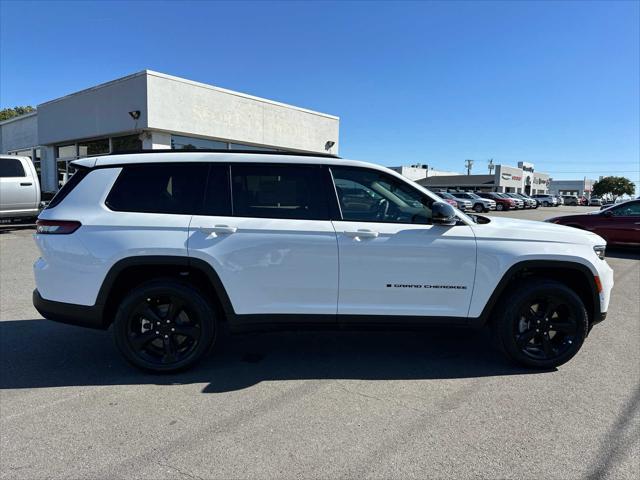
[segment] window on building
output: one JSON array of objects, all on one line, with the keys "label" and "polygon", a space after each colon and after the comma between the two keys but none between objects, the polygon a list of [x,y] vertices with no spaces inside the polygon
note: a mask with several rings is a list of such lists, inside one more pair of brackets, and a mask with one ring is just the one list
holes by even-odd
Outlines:
[{"label": "window on building", "polygon": [[109,153],[109,139],[107,138],[96,140],[78,142],[78,157],[84,157]]},{"label": "window on building", "polygon": [[111,141],[112,143],[112,152],[115,153],[131,151],[138,151],[142,150],[142,142],[138,135],[126,135],[128,136],[113,137]]},{"label": "window on building", "polygon": [[411,223],[428,224],[431,220],[431,198],[394,177],[377,171],[358,168],[340,167],[332,167],[331,169],[342,214],[343,221],[352,221],[398,223]]},{"label": "window on building", "polygon": [[232,150],[246,150],[271,151],[275,152],[279,150],[277,150],[272,148],[264,147],[249,145],[234,143],[230,143],[229,145],[229,149]]},{"label": "window on building", "polygon": [[25,177],[25,172],[23,167],[21,163],[18,159],[2,159],[0,162],[0,177],[5,178]]},{"label": "window on building", "polygon": [[310,219],[323,220],[329,218],[327,198],[325,192],[322,168],[315,166],[274,165],[232,165],[233,214],[239,216],[248,217],[294,219]]},{"label": "window on building", "polygon": [[120,211],[173,214],[192,214],[199,210],[202,202],[203,194],[208,167],[206,163],[182,163],[180,164],[156,164],[134,165],[124,167],[107,198],[106,205],[113,210]]},{"label": "window on building", "polygon": [[177,150],[208,149],[228,149],[228,143],[219,141],[199,138],[175,135],[171,135],[171,148]]}]

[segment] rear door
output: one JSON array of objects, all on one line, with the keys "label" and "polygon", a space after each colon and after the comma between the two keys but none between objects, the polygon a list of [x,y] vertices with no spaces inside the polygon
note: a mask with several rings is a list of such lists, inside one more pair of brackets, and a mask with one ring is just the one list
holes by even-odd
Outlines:
[{"label": "rear door", "polygon": [[[286,317],[286,321],[335,321],[338,290],[338,252],[335,233],[330,219],[327,194],[327,171],[325,167],[314,165],[284,164],[251,164],[233,163],[229,166],[213,164],[207,187],[207,194],[203,210],[192,218],[188,244],[190,256],[208,262],[215,270],[223,283],[236,314],[253,316],[252,322],[285,320],[274,315],[297,314],[291,317]],[[229,208],[224,207],[226,199],[232,198]],[[320,319],[308,315],[323,315]]]},{"label": "rear door", "polygon": [[432,198],[396,177],[377,170],[358,167],[331,167],[340,207],[340,220],[334,221],[339,247],[340,270],[338,315],[354,315],[353,321],[388,321],[389,316],[467,317],[473,288],[476,264],[476,239],[469,225],[446,226],[430,225]]},{"label": "rear door", "polygon": [[11,158],[4,157],[0,159],[0,211],[6,211],[25,210],[37,208],[37,190],[32,177],[30,176],[31,170],[25,168],[20,158]]}]

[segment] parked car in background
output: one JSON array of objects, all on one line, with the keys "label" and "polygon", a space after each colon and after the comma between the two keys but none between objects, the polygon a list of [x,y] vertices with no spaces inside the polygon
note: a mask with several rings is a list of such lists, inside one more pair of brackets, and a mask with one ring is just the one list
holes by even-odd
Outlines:
[{"label": "parked car in background", "polygon": [[527,205],[523,199],[519,197],[516,193],[500,193],[500,195],[502,195],[508,198],[512,198],[516,203],[516,208],[520,209],[524,209]]},{"label": "parked car in background", "polygon": [[514,195],[518,198],[523,200],[525,205],[525,208],[537,208],[538,206],[537,201],[521,193],[516,193],[512,194]]},{"label": "parked car in background", "polygon": [[569,195],[564,195],[566,196],[562,196],[565,205],[572,206],[577,206],[580,204],[579,200],[577,196]]},{"label": "parked car in background", "polygon": [[555,196],[555,197],[557,200],[557,206],[565,205],[564,204],[564,200],[562,196],[558,195]]},{"label": "parked car in background", "polygon": [[450,192],[455,198],[460,199],[468,200],[472,202],[472,210],[478,213],[487,212],[492,210],[496,210],[496,204],[495,200],[483,198],[471,192],[455,192]]},{"label": "parked car in background", "polygon": [[608,244],[617,245],[627,245],[640,246],[640,200],[631,200],[623,203],[613,205],[603,210],[577,215],[572,215],[552,218],[545,221],[549,222],[569,226],[586,230],[593,232],[605,239]]},{"label": "parked car in background", "polygon": [[[302,328],[423,327],[429,324],[491,327],[496,344],[512,361],[529,368],[550,369],[569,361],[581,348],[591,327],[607,316],[614,271],[602,257],[606,242],[596,235],[557,225],[507,218],[469,217],[402,175],[377,165],[325,156],[270,153],[225,153],[144,153],[86,158],[74,162],[77,171],[40,216],[34,238],[41,255],[33,265],[35,279],[34,306],[45,318],[97,329],[110,329],[119,350],[130,363],[147,371],[172,372],[190,367],[227,337],[219,332]],[[86,342],[86,336],[65,330],[65,344]]]},{"label": "parked car in background", "polygon": [[519,193],[519,196],[527,201],[529,201],[531,208],[538,208],[540,204],[539,203],[537,200],[524,193]]},{"label": "parked car in background", "polygon": [[471,211],[473,205],[471,201],[462,198],[458,199],[450,193],[442,191],[434,192],[443,199],[448,199],[456,202],[458,208],[464,212],[467,211]]},{"label": "parked car in background", "polygon": [[496,203],[496,211],[504,211],[516,208],[516,200],[509,197],[504,197],[500,194],[496,192],[482,192],[478,191],[474,193],[482,198],[494,200]]},{"label": "parked car in background", "polygon": [[589,200],[589,205],[592,206],[602,206],[603,204],[603,202],[601,198],[597,197],[591,197]]},{"label": "parked car in background", "polygon": [[546,194],[535,194],[531,197],[537,199],[544,207],[557,206],[558,206],[558,204],[557,200],[554,196]]},{"label": "parked car in background", "polygon": [[583,196],[579,197],[579,205],[584,206],[588,206],[589,202],[588,198],[586,196]]},{"label": "parked car in background", "polygon": [[37,217],[40,211],[41,196],[38,176],[34,165],[29,157],[9,155],[0,155],[0,224]]}]

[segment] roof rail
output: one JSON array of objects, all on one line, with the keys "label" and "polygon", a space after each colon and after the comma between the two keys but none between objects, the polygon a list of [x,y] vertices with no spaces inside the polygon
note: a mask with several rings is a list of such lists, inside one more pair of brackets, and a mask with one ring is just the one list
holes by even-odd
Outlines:
[{"label": "roof rail", "polygon": [[287,151],[259,150],[240,150],[236,149],[232,150],[224,149],[145,149],[141,150],[130,150],[118,152],[111,152],[106,156],[117,155],[144,154],[151,153],[215,153],[238,154],[249,154],[272,155],[303,156],[340,159],[339,155],[324,153],[297,152]]}]

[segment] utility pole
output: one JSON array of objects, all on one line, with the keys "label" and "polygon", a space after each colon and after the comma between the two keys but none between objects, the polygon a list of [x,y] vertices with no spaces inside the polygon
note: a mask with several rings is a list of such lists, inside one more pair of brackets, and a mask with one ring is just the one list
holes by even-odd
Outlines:
[{"label": "utility pole", "polygon": [[474,161],[470,159],[466,159],[468,160],[465,160],[465,165],[467,169],[467,175],[471,175],[471,171]]},{"label": "utility pole", "polygon": [[493,162],[493,158],[490,158],[488,162],[488,166],[489,174],[493,174],[493,169],[494,171],[495,166]]}]

